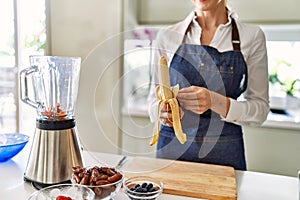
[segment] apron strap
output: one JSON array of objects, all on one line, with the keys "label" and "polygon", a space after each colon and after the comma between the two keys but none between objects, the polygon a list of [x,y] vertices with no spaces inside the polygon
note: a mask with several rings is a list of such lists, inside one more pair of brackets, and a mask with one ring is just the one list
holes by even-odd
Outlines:
[{"label": "apron strap", "polygon": [[232,18],[231,17],[232,21],[232,41],[233,49],[237,51],[240,51],[240,41],[239,34],[235,20]]}]

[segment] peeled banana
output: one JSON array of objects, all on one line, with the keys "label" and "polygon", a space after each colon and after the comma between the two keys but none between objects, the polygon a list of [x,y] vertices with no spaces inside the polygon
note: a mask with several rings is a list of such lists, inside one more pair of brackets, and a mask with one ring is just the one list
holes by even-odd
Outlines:
[{"label": "peeled banana", "polygon": [[173,87],[170,86],[170,80],[168,66],[166,58],[162,56],[159,61],[159,84],[156,88],[156,96],[159,101],[158,102],[158,118],[154,127],[154,130],[152,139],[150,143],[150,145],[154,145],[158,140],[160,131],[160,122],[159,118],[162,107],[165,105],[169,108],[170,108],[172,115],[173,126],[175,134],[180,143],[183,144],[186,142],[186,135],[182,130],[180,119],[179,109],[179,105],[177,100],[176,98],[179,88],[179,86],[177,85]]}]

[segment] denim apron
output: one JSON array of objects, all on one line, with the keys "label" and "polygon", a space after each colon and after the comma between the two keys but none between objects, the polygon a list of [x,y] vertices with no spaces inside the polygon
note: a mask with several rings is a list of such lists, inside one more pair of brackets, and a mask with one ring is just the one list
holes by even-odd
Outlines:
[{"label": "denim apron", "polygon": [[[246,165],[242,130],[241,126],[231,123],[226,122],[215,112],[208,110],[202,114],[196,114],[183,108],[184,115],[181,121],[183,131],[187,136],[187,142],[181,145],[175,136],[173,128],[162,125],[157,146],[157,157],[178,160],[198,162],[231,166],[240,170],[246,170]],[[176,52],[173,58],[169,69],[171,85],[179,84],[180,88],[192,86],[198,86],[207,88],[210,90],[231,98],[236,99],[246,90],[247,84],[247,66],[240,49],[239,36],[235,21],[232,18],[232,37],[233,51],[220,52],[215,48],[208,46],[200,45],[182,44]]]}]

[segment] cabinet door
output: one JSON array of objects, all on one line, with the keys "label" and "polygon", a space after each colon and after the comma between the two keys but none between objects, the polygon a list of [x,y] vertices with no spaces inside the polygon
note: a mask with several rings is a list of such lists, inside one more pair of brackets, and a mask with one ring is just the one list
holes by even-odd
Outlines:
[{"label": "cabinet door", "polygon": [[284,129],[273,127],[256,127],[244,126],[243,128],[244,134],[245,148],[247,164],[247,169],[250,171],[254,171],[274,174],[278,174],[295,177],[299,169],[300,163],[299,155],[300,149],[300,137],[299,130],[288,129]]},{"label": "cabinet door", "polygon": [[140,156],[155,157],[156,151],[156,145],[152,146],[149,145],[150,142],[152,137],[153,130],[154,124],[151,123],[149,118],[146,115],[142,116],[135,115],[130,113],[126,113],[125,108],[122,117],[122,154],[124,155],[135,156]]},{"label": "cabinet door", "polygon": [[262,1],[258,0],[249,1],[245,0],[228,0],[228,7],[234,10],[238,13],[239,19],[242,21],[252,22],[267,23],[293,23],[300,22],[300,14],[299,10],[300,6],[300,0],[288,0],[282,1],[266,0]]},{"label": "cabinet door", "polygon": [[[245,22],[266,23],[295,23],[300,22],[300,14],[299,10],[300,6],[300,0],[287,0],[283,1],[265,0],[264,1],[258,0],[254,0],[250,1],[246,0],[227,0],[227,6],[231,9],[237,12],[240,20]],[[137,15],[139,24],[169,24],[180,21],[186,17],[190,11],[194,10],[194,6],[191,1],[181,0],[145,0],[141,1],[137,1],[138,14]]]},{"label": "cabinet door", "polygon": [[139,12],[138,13],[138,22],[141,24],[169,24],[177,22],[184,19],[194,8],[193,3],[189,0],[155,0],[141,0],[143,1],[138,1]]}]

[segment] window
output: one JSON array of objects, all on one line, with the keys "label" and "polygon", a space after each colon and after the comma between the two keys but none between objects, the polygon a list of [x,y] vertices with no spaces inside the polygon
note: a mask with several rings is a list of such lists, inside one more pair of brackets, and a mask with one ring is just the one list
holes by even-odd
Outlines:
[{"label": "window", "polygon": [[150,57],[151,51],[149,45],[149,40],[138,40],[132,39],[134,40],[126,40],[125,45],[124,66],[124,102],[127,107],[134,106],[134,107],[139,106],[144,106],[149,92],[151,75],[150,74],[150,65],[151,67],[150,61],[151,61]]},{"label": "window", "polygon": [[[22,130],[26,130],[25,125],[32,124],[30,125],[35,126],[34,120],[31,124],[26,122],[20,123],[20,117],[26,120],[30,120],[34,119],[35,114],[32,108],[28,108],[25,106],[20,109],[19,108],[23,103],[19,103],[18,80],[18,73],[22,68],[29,67],[29,61],[28,56],[34,54],[42,55],[45,53],[46,35],[46,28],[45,0],[33,0],[21,1],[16,0],[12,1],[0,1],[0,8],[1,15],[0,22],[1,29],[0,52],[0,128],[0,133],[16,132]],[[24,116],[20,114],[20,110],[24,114]]]},{"label": "window", "polygon": [[299,55],[300,49],[300,25],[265,25],[261,26],[264,31],[266,35],[267,40],[268,62],[270,94],[270,104],[271,108],[278,109],[292,109],[300,107],[300,59]]},{"label": "window", "polygon": [[300,80],[300,59],[299,55],[300,49],[300,41],[268,41],[267,43],[269,68],[270,82],[270,95],[273,96],[285,97],[287,95],[292,95],[296,97],[300,98],[300,90],[299,86]]},{"label": "window", "polygon": [[150,87],[151,76],[152,54],[153,54],[152,49],[153,38],[155,37],[156,33],[156,29],[152,27],[142,27],[128,32],[124,44],[124,72],[123,81],[124,85],[123,92],[123,98],[124,106],[129,109],[133,107],[143,110],[147,109],[146,103]]}]

